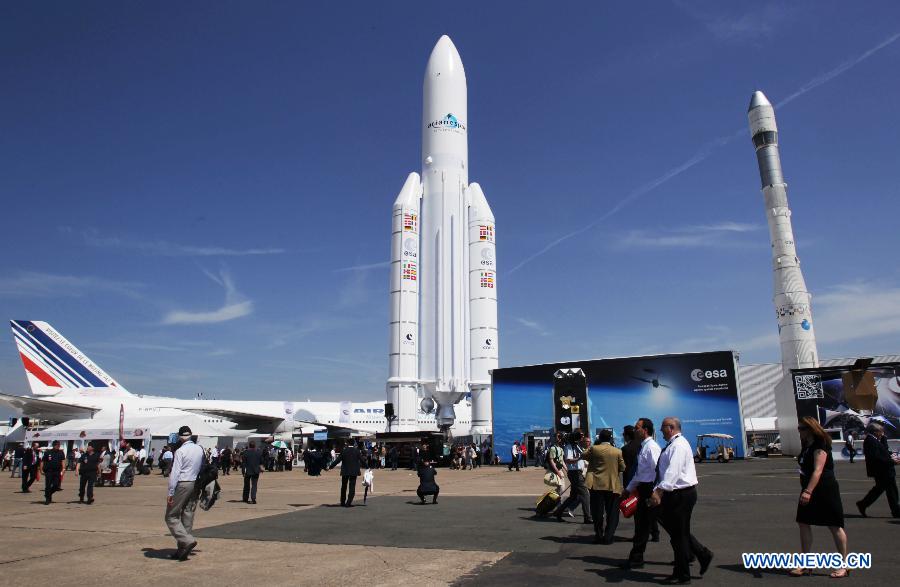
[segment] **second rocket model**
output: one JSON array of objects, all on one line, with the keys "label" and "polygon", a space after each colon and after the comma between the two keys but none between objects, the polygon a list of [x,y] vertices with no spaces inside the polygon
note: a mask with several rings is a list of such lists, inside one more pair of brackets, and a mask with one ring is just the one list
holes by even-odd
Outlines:
[{"label": "second rocket model", "polygon": [[426,68],[423,92],[422,174],[410,173],[394,204],[391,268],[390,360],[387,396],[397,415],[397,431],[415,430],[420,398],[434,399],[437,424],[442,431],[455,423],[454,404],[471,392],[472,410],[472,434],[490,434],[491,420],[490,371],[498,365],[497,292],[494,216],[479,185],[468,181],[467,108],[467,87],[464,69],[457,49],[447,36],[442,36],[432,51]]},{"label": "second rocket model", "polygon": [[790,369],[818,367],[818,359],[811,310],[811,296],[807,290],[801,271],[791,224],[791,214],[787,199],[787,188],[782,171],[778,143],[778,134],[773,106],[761,91],[756,91],[752,96],[748,112],[749,126],[757,157],[771,242],[774,277],[774,300],[780,340],[784,373],[790,373]]}]

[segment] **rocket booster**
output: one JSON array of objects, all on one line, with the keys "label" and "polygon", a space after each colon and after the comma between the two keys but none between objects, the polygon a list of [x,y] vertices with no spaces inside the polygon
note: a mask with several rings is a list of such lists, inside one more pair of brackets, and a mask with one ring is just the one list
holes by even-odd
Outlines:
[{"label": "rocket booster", "polygon": [[[419,396],[433,399],[437,407],[436,419],[440,429],[448,429],[455,420],[454,404],[471,392],[472,396],[472,434],[485,434],[490,430],[490,370],[497,367],[498,357],[494,216],[479,185],[468,182],[468,144],[467,87],[465,73],[458,51],[448,36],[442,36],[434,47],[426,67],[423,92],[422,174],[411,174],[394,204],[394,246],[392,251],[391,296],[391,352],[388,400],[394,403],[400,431],[413,428]],[[416,258],[410,256],[410,247],[416,247]]]},{"label": "rocket booster", "polygon": [[796,251],[787,198],[787,185],[784,180],[778,146],[778,134],[773,106],[761,91],[755,91],[751,99],[748,112],[750,131],[757,157],[772,249],[774,278],[774,301],[781,345],[783,370],[787,374],[791,368],[818,367],[818,358],[811,309],[811,296],[807,290]]}]

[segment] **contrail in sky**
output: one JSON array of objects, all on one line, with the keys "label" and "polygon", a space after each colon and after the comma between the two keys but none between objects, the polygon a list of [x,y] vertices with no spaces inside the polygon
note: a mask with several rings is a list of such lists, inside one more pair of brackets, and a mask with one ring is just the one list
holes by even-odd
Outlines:
[{"label": "contrail in sky", "polygon": [[[717,150],[743,135],[747,129],[741,128],[728,135],[720,137],[705,144],[689,159],[658,177],[630,192],[610,209],[586,226],[561,236],[550,242],[537,252],[524,259],[507,272],[507,275],[512,274],[527,264],[551,250],[560,244],[590,230],[618,212],[630,203],[707,159]],[[831,70],[814,78],[776,104],[776,107],[781,107],[839,76],[888,46],[900,39],[900,31],[855,58],[847,60]]]}]

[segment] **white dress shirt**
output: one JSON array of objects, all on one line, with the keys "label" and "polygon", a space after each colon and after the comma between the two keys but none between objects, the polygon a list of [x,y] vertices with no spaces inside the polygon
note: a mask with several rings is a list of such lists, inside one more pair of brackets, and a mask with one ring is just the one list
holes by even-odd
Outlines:
[{"label": "white dress shirt", "polygon": [[633,493],[639,483],[654,483],[656,479],[656,467],[661,451],[659,444],[652,437],[648,437],[642,441],[637,461],[637,470],[626,488],[629,493]]},{"label": "white dress shirt", "polygon": [[691,446],[681,433],[677,433],[669,442],[666,447],[661,453],[658,460],[659,481],[654,489],[660,489],[664,491],[670,491],[692,487],[698,484]]},{"label": "white dress shirt", "polygon": [[185,481],[195,482],[205,459],[204,452],[202,448],[189,440],[183,443],[175,452],[171,470],[168,481],[168,495],[173,497],[177,483]]},{"label": "white dress shirt", "polygon": [[580,461],[574,459],[580,459],[584,451],[579,447],[571,444],[567,444],[564,451],[564,457],[566,461],[575,460],[574,462],[566,462],[567,470],[572,471],[580,470]]}]

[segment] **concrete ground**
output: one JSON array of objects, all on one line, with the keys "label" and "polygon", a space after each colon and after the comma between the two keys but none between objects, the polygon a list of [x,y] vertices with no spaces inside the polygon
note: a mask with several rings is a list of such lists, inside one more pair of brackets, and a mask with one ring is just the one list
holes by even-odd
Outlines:
[{"label": "concrete ground", "polygon": [[[440,504],[420,506],[415,495],[416,477],[409,471],[376,471],[376,494],[362,507],[360,487],[354,509],[335,507],[340,480],[336,470],[314,479],[298,471],[262,475],[257,506],[241,503],[241,478],[235,475],[223,477],[221,501],[209,512],[198,511],[195,525],[200,546],[188,562],[179,563],[166,558],[175,546],[164,525],[165,480],[161,476],[137,477],[133,488],[98,488],[93,506],[77,504],[77,479],[68,476],[51,506],[43,505],[42,482],[29,494],[19,493],[19,480],[0,475],[0,574],[5,576],[53,577],[55,585],[75,585],[90,581],[119,580],[131,585],[228,585],[250,581],[272,585],[545,585],[587,580],[616,583],[654,583],[669,574],[672,555],[664,533],[662,543],[648,545],[646,568],[627,572],[617,567],[626,558],[634,523],[622,520],[615,545],[592,545],[592,528],[579,524],[580,516],[561,524],[532,516],[535,499],[543,491],[542,470],[530,468],[517,473],[502,467],[485,467],[475,471],[439,470]],[[695,535],[716,553],[711,569],[701,580],[695,571],[695,582],[710,585],[791,581],[782,571],[749,572],[742,567],[740,553],[763,551],[794,552],[799,542],[794,516],[799,488],[795,462],[788,458],[700,465],[701,496],[693,518]],[[853,504],[870,488],[862,464],[838,463],[851,551],[873,553],[873,569],[854,572],[847,583],[891,584],[900,570],[895,551],[898,526],[883,499],[870,510],[870,519],[861,519]],[[816,529],[814,551],[833,551],[828,530]]]}]

